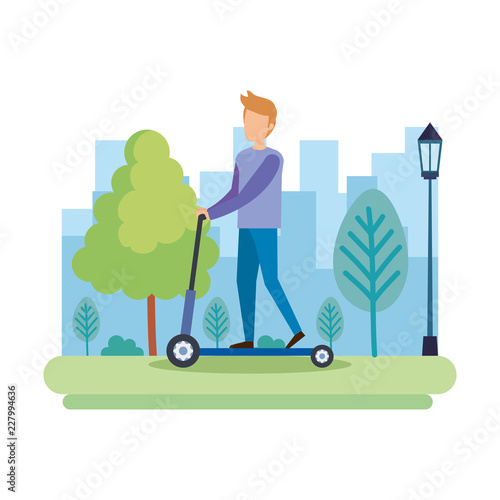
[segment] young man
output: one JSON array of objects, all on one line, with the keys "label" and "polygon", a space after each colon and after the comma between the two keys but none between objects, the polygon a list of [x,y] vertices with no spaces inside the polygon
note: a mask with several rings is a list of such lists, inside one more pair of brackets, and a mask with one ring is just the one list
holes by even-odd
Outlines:
[{"label": "young man", "polygon": [[213,220],[238,210],[239,243],[238,248],[237,284],[244,331],[245,341],[229,346],[233,348],[253,348],[256,296],[256,283],[258,272],[260,266],[265,285],[281,312],[292,332],[293,336],[286,348],[295,345],[304,335],[278,279],[277,228],[281,227],[281,187],[283,159],[279,152],[265,146],[265,139],[275,127],[277,112],[275,105],[269,100],[255,95],[248,91],[248,96],[241,95],[241,101],[244,106],[243,116],[245,136],[249,142],[254,142],[254,146],[240,152],[236,158],[231,189],[220,201],[208,209],[200,208],[197,212],[197,216],[202,213],[209,219]]}]

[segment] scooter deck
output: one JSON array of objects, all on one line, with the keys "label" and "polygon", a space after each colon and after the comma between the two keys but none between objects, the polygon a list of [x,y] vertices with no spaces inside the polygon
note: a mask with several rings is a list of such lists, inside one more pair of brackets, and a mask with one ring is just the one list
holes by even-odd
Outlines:
[{"label": "scooter deck", "polygon": [[200,348],[200,356],[310,356],[312,352],[313,348],[238,348]]}]

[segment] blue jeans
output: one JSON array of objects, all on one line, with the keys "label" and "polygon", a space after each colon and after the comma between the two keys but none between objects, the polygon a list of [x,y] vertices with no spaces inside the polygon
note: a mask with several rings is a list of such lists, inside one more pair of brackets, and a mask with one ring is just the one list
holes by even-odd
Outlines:
[{"label": "blue jeans", "polygon": [[239,228],[239,236],[237,273],[237,285],[244,330],[245,340],[254,342],[254,334],[256,298],[256,286],[259,264],[265,285],[282,314],[293,334],[298,333],[301,329],[278,279],[277,228]]}]

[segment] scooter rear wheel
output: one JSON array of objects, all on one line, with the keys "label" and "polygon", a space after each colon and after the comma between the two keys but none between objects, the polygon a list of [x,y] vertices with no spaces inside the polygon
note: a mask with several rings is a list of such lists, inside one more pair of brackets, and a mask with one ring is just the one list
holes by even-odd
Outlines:
[{"label": "scooter rear wheel", "polygon": [[198,360],[200,353],[200,348],[198,343],[194,337],[185,334],[181,334],[173,337],[169,342],[167,346],[166,353],[169,360],[174,366],[182,368],[191,366]]},{"label": "scooter rear wheel", "polygon": [[334,358],[333,352],[331,348],[325,345],[318,345],[312,350],[311,355],[311,359],[313,364],[318,367],[323,368],[329,366],[332,362]]}]

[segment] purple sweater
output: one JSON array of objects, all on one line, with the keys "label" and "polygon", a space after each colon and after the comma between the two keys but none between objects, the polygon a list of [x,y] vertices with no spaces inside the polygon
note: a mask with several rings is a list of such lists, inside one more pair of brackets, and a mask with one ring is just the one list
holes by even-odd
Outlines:
[{"label": "purple sweater", "polygon": [[241,151],[236,158],[231,190],[217,203],[208,209],[210,219],[217,219],[238,209],[238,228],[281,228],[281,184],[283,161],[281,154],[275,150],[268,147],[260,151],[250,148]]}]

